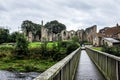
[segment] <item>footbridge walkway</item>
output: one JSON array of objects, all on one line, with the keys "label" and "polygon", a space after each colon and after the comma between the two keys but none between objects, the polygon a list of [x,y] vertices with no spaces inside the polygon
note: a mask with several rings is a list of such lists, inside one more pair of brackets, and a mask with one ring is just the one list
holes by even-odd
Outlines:
[{"label": "footbridge walkway", "polygon": [[118,57],[116,57],[112,55],[110,55],[106,53],[94,50],[90,48],[85,48],[87,50],[83,50],[84,48],[78,48],[78,49],[74,51],[69,55],[54,65],[50,68],[34,79],[35,80],[120,80],[120,58]]}]

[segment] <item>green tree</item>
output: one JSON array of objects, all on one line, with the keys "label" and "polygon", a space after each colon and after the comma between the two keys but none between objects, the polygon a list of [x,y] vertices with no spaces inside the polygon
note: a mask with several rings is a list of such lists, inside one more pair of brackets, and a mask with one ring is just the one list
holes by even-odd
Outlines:
[{"label": "green tree", "polygon": [[28,42],[24,36],[25,35],[20,34],[17,38],[16,44],[15,53],[17,55],[14,55],[18,58],[25,58],[23,57],[28,56]]},{"label": "green tree", "polygon": [[37,24],[34,24],[35,32],[34,30],[34,35],[36,38],[36,35],[39,35],[39,40],[41,37],[41,25]]},{"label": "green tree", "polygon": [[10,38],[10,42],[16,42],[17,36],[21,35],[20,34],[19,32],[13,32],[12,34],[11,32]]},{"label": "green tree", "polygon": [[21,26],[22,30],[24,31],[27,36],[28,36],[28,34],[31,30],[31,33],[34,29],[34,26],[32,22],[33,21],[26,20],[24,21],[23,22]]},{"label": "green tree", "polygon": [[0,28],[0,45],[2,43],[9,42],[9,30],[8,29]]},{"label": "green tree", "polygon": [[39,24],[33,23],[32,21],[26,20],[24,21],[23,22],[21,26],[22,29],[26,35],[27,37],[29,33],[29,32],[33,32],[32,33],[34,36],[35,38],[37,34],[38,36],[39,34],[39,38],[41,38],[41,25]]},{"label": "green tree", "polygon": [[72,43],[68,44],[67,49],[67,54],[69,54],[73,51],[80,47],[80,44],[77,42],[70,42]]},{"label": "green tree", "polygon": [[56,34],[61,32],[61,31],[66,29],[66,26],[64,24],[60,23],[56,20],[53,21],[49,22],[48,21],[45,25],[45,27],[50,31],[48,32],[52,32]]}]

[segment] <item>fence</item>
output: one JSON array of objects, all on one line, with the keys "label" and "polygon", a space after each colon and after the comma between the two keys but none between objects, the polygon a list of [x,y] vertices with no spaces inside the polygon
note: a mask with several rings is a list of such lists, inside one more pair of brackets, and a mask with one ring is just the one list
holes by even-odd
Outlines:
[{"label": "fence", "polygon": [[93,61],[97,66],[99,69],[103,74],[107,80],[120,80],[120,57],[118,57],[111,55],[110,54],[95,50],[94,50],[90,48],[86,48],[86,50],[88,54]]}]

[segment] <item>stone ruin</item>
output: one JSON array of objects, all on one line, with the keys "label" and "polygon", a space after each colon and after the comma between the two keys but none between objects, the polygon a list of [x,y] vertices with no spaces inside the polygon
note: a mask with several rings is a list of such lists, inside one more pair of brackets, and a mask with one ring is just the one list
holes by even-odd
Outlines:
[{"label": "stone ruin", "polygon": [[38,36],[40,35],[36,35],[36,37],[33,36],[32,32],[29,32],[28,36],[27,37],[28,41],[32,42],[33,41],[42,41],[40,42],[48,41],[49,42],[54,41],[58,41],[60,39],[63,41],[72,39],[75,35],[76,36],[79,38],[79,41],[86,41],[96,44],[94,43],[96,35],[97,31],[96,33],[97,29],[96,31],[97,26],[95,25],[91,27],[90,27],[85,30],[81,29],[81,30],[74,31],[74,30],[69,31],[65,30],[64,29],[61,33],[55,34],[51,32],[48,32],[48,29],[43,26],[41,28],[41,37]]}]

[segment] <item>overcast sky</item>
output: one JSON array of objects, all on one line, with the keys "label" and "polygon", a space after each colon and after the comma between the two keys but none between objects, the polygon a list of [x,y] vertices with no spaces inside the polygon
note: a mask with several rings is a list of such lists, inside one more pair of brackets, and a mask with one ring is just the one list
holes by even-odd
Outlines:
[{"label": "overcast sky", "polygon": [[98,30],[104,27],[111,26],[113,26],[120,22],[120,0],[0,0],[0,26],[5,26],[9,27],[10,31],[17,31],[18,29],[18,27],[20,27],[22,23],[22,21],[26,20],[30,20],[36,23],[41,24],[41,20],[45,21],[43,22],[45,23],[52,20],[57,20],[67,26],[67,30],[70,30],[84,29],[93,25],[97,25],[98,26]]}]

